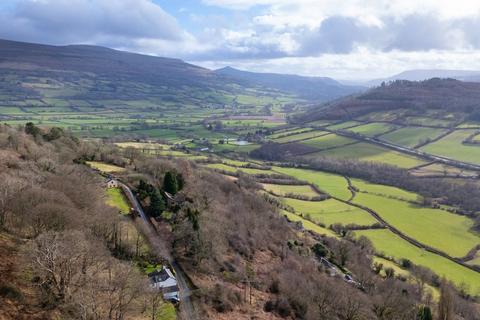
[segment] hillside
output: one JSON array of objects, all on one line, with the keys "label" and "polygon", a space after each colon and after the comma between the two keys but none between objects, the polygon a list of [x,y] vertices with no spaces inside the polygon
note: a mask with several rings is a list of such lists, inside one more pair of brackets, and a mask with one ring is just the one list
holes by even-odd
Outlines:
[{"label": "hillside", "polygon": [[328,77],[308,77],[296,75],[268,73],[258,73],[239,70],[230,67],[226,67],[215,71],[216,74],[223,75],[235,80],[242,80],[248,84],[270,88],[278,89],[277,90],[294,94],[305,99],[321,101],[325,101],[348,95],[363,90],[361,86],[352,86],[344,85]]},{"label": "hillside", "polygon": [[419,115],[433,112],[442,115],[453,113],[462,119],[475,117],[480,110],[480,83],[464,82],[452,79],[443,79],[436,78],[419,82],[399,80],[377,87],[357,96],[344,98],[329,104],[315,107],[303,114],[293,117],[294,121],[301,122],[312,121],[320,119],[346,119],[365,115],[374,112],[387,112],[395,110],[398,117],[404,117],[405,113]]},{"label": "hillside", "polygon": [[[92,104],[102,104],[101,100],[115,99],[138,100],[151,98],[158,101],[169,101],[185,97],[184,101],[191,101],[200,96],[198,91],[212,92],[216,90],[232,91],[230,86],[234,81],[226,83],[217,75],[209,70],[186,63],[180,60],[143,55],[93,46],[76,45],[68,46],[53,46],[0,40],[0,65],[2,88],[0,95],[2,105],[10,104],[19,105],[31,98],[30,104],[42,105],[55,104],[48,98],[57,98],[63,100],[88,100]],[[204,102],[222,102],[214,97]],[[171,95],[178,94],[177,98]]]},{"label": "hillside", "polygon": [[462,81],[476,82],[480,81],[480,71],[470,70],[458,70],[436,69],[416,69],[412,70],[407,70],[400,73],[387,78],[378,79],[370,80],[366,84],[370,86],[375,86],[379,85],[383,82],[386,82],[398,80],[421,81],[430,79],[435,78],[451,78]]}]

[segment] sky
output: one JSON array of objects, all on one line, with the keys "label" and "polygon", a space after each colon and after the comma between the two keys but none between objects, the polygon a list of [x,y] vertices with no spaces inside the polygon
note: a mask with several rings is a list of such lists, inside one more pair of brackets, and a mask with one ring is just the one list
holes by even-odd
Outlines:
[{"label": "sky", "polygon": [[385,77],[410,69],[451,69],[480,70],[480,0],[238,0],[0,0],[0,38],[57,45],[78,44],[100,45],[123,50],[182,59],[212,69],[229,66],[252,71],[286,73],[331,77],[344,80],[361,80]]}]

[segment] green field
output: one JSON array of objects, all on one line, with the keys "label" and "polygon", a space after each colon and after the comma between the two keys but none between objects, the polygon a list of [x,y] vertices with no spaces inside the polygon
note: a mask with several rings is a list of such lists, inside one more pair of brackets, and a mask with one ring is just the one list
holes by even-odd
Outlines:
[{"label": "green field", "polygon": [[436,142],[426,145],[420,149],[424,151],[435,155],[439,155],[457,160],[471,163],[476,164],[480,164],[480,145],[463,145],[462,143],[468,136],[472,134],[476,130],[457,130]]},{"label": "green field", "polygon": [[228,172],[233,173],[237,173],[235,172],[240,171],[248,174],[255,175],[263,174],[270,175],[274,173],[270,170],[264,170],[248,168],[236,167],[231,166],[224,164],[219,163],[216,163],[212,164],[207,164],[205,167]]},{"label": "green field", "polygon": [[328,132],[322,131],[308,131],[310,132],[306,132],[288,136],[275,139],[274,142],[280,143],[284,143],[294,141],[309,139],[326,135],[328,134]]},{"label": "green field", "polygon": [[297,222],[298,221],[302,223],[303,227],[307,230],[314,232],[321,235],[325,235],[331,237],[338,238],[338,235],[331,230],[326,228],[324,228],[308,220],[307,220],[296,214],[294,214],[284,210],[281,210],[281,214],[285,216],[291,221]]},{"label": "green field", "polygon": [[130,207],[125,197],[121,188],[108,188],[106,192],[108,197],[107,200],[107,204],[118,209],[119,209],[120,213],[125,214],[129,214],[130,212]]},{"label": "green field", "polygon": [[388,197],[399,198],[408,201],[417,201],[418,197],[416,193],[411,192],[398,188],[390,186],[383,185],[371,183],[359,179],[351,178],[352,185],[360,190],[360,192],[367,192],[373,194],[382,195]]},{"label": "green field", "polygon": [[309,185],[289,185],[267,184],[262,184],[263,188],[267,191],[280,196],[284,196],[288,194],[301,195],[308,197],[314,197],[318,196],[318,193]]},{"label": "green field", "polygon": [[339,146],[343,146],[343,145],[355,142],[355,140],[345,137],[334,134],[329,134],[323,136],[303,141],[301,143],[305,145],[320,149],[326,149]]},{"label": "green field", "polygon": [[300,128],[296,127],[295,127],[284,130],[279,130],[275,131],[275,133],[268,136],[269,139],[276,139],[286,135],[291,135],[306,132],[311,130],[311,128],[307,127]]},{"label": "green field", "polygon": [[355,144],[328,150],[317,153],[310,154],[305,158],[314,158],[320,156],[324,156],[342,159],[351,159],[363,161],[379,162],[403,168],[411,168],[419,165],[425,163],[425,162],[417,158],[384,148],[376,145],[360,142]]},{"label": "green field", "polygon": [[466,262],[470,265],[473,265],[480,266],[480,250],[475,254],[474,258]]},{"label": "green field", "polygon": [[332,130],[339,130],[348,128],[360,125],[363,123],[356,121],[347,121],[345,122],[344,122],[332,125],[327,127],[327,129]]},{"label": "green field", "polygon": [[387,141],[395,144],[409,147],[413,147],[417,145],[422,142],[433,139],[441,135],[445,130],[441,129],[421,127],[405,127],[407,128],[402,128],[381,136],[380,138]]},{"label": "green field", "polygon": [[346,204],[334,199],[330,199],[322,201],[306,201],[288,198],[285,198],[283,201],[285,204],[294,208],[295,212],[304,216],[309,216],[311,220],[317,223],[325,224],[327,227],[333,224],[342,224],[344,225],[353,224],[361,226],[369,226],[374,224],[377,222],[370,214],[363,210]]},{"label": "green field", "polygon": [[108,173],[120,172],[125,171],[125,168],[113,165],[95,161],[89,161],[85,162],[91,167],[98,170],[103,172]]},{"label": "green field", "polygon": [[442,257],[428,252],[412,245],[387,229],[381,229],[379,230],[369,230],[355,231],[355,235],[359,236],[363,235],[372,241],[376,251],[393,258],[398,261],[403,258],[407,259],[418,265],[426,267],[432,270],[437,274],[444,277],[453,282],[458,286],[465,284],[471,294],[480,295],[480,274]]},{"label": "green field", "polygon": [[475,176],[476,174],[475,172],[462,169],[442,164],[438,163],[435,163],[433,164],[416,169],[416,170],[412,172],[417,175],[446,175],[444,174],[451,175],[464,175]]},{"label": "green field", "polygon": [[384,133],[392,129],[392,128],[396,128],[396,126],[390,124],[382,123],[370,123],[364,125],[358,126],[348,129],[348,131],[350,131],[367,136],[371,137],[379,135]]},{"label": "green field", "polygon": [[348,183],[346,179],[342,176],[324,172],[305,169],[292,168],[282,167],[276,167],[272,167],[273,171],[294,177],[298,179],[315,185],[321,190],[335,197],[339,198],[343,200],[347,200],[353,195],[348,188]]},{"label": "green field", "polygon": [[370,194],[358,193],[354,199],[354,202],[370,208],[379,214],[385,221],[410,237],[424,244],[442,251],[454,257],[463,257],[474,247],[480,243],[480,236],[469,231],[473,224],[472,220],[464,216],[453,214],[443,210],[422,207],[403,201],[383,197]]}]

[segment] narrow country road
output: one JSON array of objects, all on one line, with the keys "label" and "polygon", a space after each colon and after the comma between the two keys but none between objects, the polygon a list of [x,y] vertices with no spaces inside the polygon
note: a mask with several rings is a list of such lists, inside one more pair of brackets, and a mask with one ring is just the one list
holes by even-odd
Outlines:
[{"label": "narrow country road", "polygon": [[167,246],[158,235],[156,231],[150,222],[139,202],[129,187],[125,184],[119,181],[119,184],[126,195],[132,206],[140,216],[142,221],[141,227],[144,234],[148,239],[155,253],[161,257],[169,261],[175,273],[180,293],[180,299],[179,310],[181,319],[186,320],[195,320],[199,318],[191,299],[191,291],[185,273],[173,259]]}]

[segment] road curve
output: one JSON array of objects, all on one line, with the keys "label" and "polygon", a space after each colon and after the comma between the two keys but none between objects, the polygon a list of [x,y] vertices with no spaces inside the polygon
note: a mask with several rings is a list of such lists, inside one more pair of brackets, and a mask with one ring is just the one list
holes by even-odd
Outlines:
[{"label": "road curve", "polygon": [[191,291],[185,274],[183,271],[171,256],[167,246],[158,235],[157,232],[149,220],[138,200],[129,187],[125,184],[119,181],[120,186],[124,192],[132,206],[140,216],[143,223],[143,232],[148,239],[156,254],[169,261],[175,273],[180,294],[180,302],[179,307],[181,319],[188,320],[197,320],[199,318],[191,299]]}]

